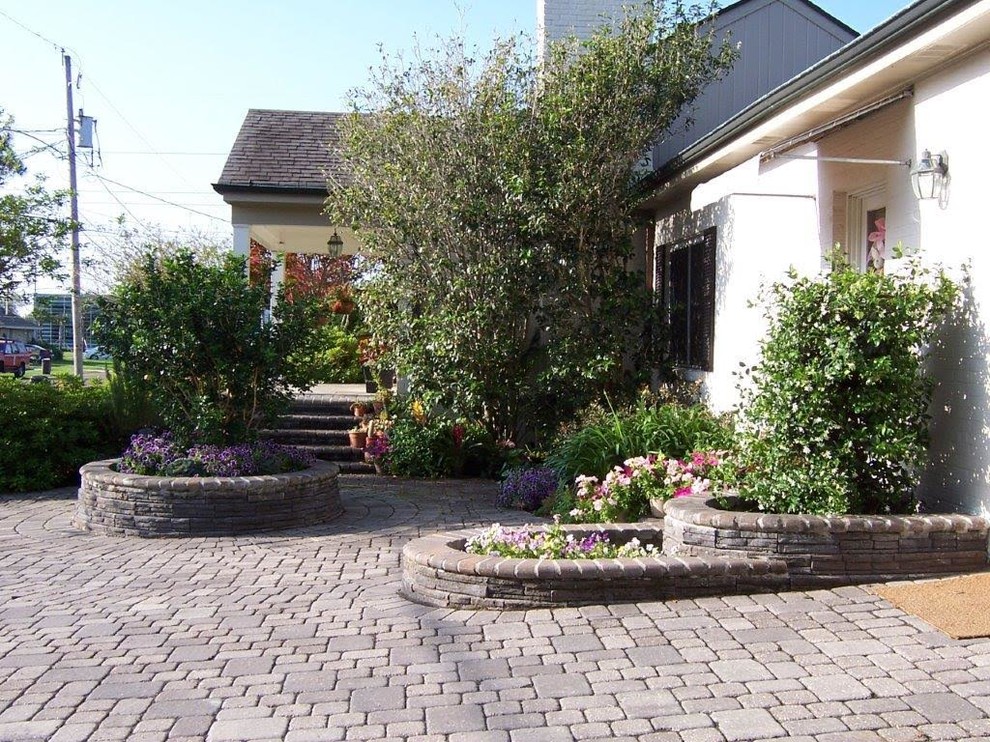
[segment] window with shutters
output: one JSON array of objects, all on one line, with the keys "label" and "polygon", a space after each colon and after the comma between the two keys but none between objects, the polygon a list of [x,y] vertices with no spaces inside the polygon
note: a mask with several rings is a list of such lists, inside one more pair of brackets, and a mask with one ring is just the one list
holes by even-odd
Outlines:
[{"label": "window with shutters", "polygon": [[713,367],[716,267],[716,228],[711,228],[696,238],[665,246],[657,251],[655,286],[657,291],[662,317],[666,325],[668,353],[675,366],[711,371]]}]

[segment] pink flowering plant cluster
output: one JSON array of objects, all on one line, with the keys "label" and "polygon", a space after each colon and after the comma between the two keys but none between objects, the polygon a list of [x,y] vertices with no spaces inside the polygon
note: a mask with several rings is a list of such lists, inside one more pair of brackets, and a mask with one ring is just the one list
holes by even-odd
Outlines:
[{"label": "pink flowering plant cluster", "polygon": [[466,542],[465,551],[473,554],[514,558],[559,559],[628,558],[660,556],[659,550],[651,544],[644,545],[635,537],[625,544],[613,544],[606,534],[594,532],[581,537],[566,532],[557,517],[555,522],[551,525],[538,528],[530,527],[508,528],[495,524]]},{"label": "pink flowering plant cluster", "polygon": [[574,522],[633,522],[648,513],[650,499],[666,500],[675,497],[713,492],[730,479],[732,468],[726,461],[724,452],[695,451],[683,460],[654,454],[628,459],[611,470],[601,482],[597,477],[580,475],[575,479],[576,491],[575,506],[568,514]]}]

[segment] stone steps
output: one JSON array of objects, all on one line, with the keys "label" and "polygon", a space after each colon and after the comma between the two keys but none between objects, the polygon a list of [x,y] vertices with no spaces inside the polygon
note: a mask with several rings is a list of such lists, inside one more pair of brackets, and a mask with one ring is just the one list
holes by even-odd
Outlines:
[{"label": "stone steps", "polygon": [[338,464],[342,474],[364,474],[375,473],[373,465],[364,461],[363,451],[349,447],[348,431],[360,422],[350,410],[351,401],[323,398],[310,395],[293,400],[288,413],[280,419],[276,428],[262,432],[263,437],[308,451],[320,459]]}]

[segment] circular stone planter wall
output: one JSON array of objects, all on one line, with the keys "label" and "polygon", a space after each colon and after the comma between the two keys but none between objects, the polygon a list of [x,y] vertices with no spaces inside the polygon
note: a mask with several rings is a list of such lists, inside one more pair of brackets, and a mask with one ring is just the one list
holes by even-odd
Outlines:
[{"label": "circular stone planter wall", "polygon": [[699,496],[671,499],[664,504],[664,552],[670,554],[711,557],[743,557],[758,556],[782,560],[786,563],[792,587],[821,586],[925,577],[984,569],[987,565],[988,521],[982,517],[962,515],[864,516],[838,516],[784,515],[720,510],[714,500]]},{"label": "circular stone planter wall", "polygon": [[118,473],[113,468],[115,459],[88,463],[81,468],[81,484],[73,525],[83,530],[110,535],[151,537],[204,536],[231,535],[313,525],[334,519],[344,511],[339,498],[338,466],[322,461],[305,470],[275,475],[236,477],[158,477]]},{"label": "circular stone planter wall", "polygon": [[[403,593],[409,600],[434,606],[503,609],[593,605],[719,594],[756,592],[786,589],[786,566],[783,561],[763,558],[733,558],[669,557],[625,559],[520,559],[474,555],[463,551],[466,540],[482,531],[473,530],[440,534],[413,540],[402,549]],[[605,532],[613,543],[622,544],[635,537],[644,543],[660,544],[660,522],[633,524],[604,524],[600,526],[564,526],[579,539],[593,532]]]}]

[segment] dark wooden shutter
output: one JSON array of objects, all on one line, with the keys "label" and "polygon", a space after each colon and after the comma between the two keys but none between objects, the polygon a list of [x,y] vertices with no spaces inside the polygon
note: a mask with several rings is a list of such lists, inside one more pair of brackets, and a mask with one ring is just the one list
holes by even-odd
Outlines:
[{"label": "dark wooden shutter", "polygon": [[716,228],[712,227],[704,232],[702,242],[693,246],[692,270],[691,366],[708,371],[713,371],[716,295]]}]

